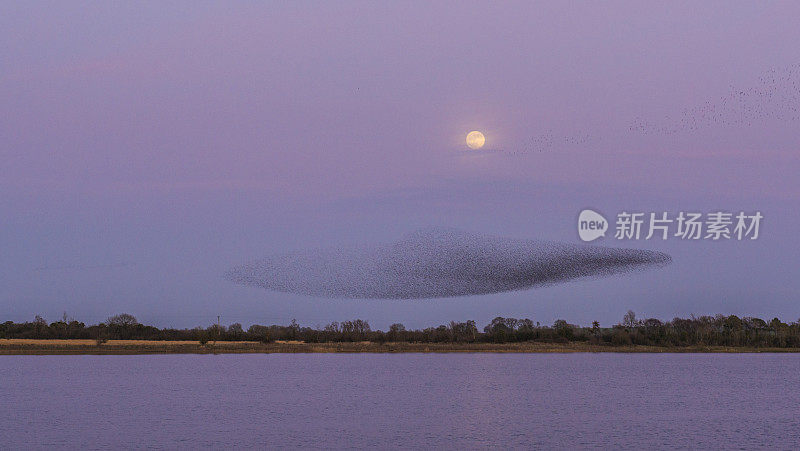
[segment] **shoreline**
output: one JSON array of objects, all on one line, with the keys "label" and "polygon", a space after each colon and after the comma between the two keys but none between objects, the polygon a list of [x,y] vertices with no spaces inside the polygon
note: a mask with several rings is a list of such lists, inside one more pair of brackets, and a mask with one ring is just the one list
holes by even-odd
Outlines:
[{"label": "shoreline", "polygon": [[254,354],[289,353],[598,353],[602,352],[625,353],[800,353],[800,348],[766,348],[744,347],[704,346],[670,347],[635,345],[594,345],[582,342],[560,343],[530,342],[506,343],[447,343],[367,342],[311,343],[292,341],[278,341],[266,344],[252,341],[230,341],[210,342],[205,345],[191,341],[110,340],[98,346],[94,340],[24,339],[0,339],[0,355],[121,355],[166,354],[237,354],[250,353]]}]

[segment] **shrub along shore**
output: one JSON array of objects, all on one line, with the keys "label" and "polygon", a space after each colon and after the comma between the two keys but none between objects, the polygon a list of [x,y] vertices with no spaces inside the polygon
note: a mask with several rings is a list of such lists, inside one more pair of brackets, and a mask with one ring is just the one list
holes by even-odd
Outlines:
[{"label": "shrub along shore", "polygon": [[638,319],[633,311],[628,311],[620,323],[609,327],[601,327],[597,321],[587,327],[573,325],[564,320],[557,320],[551,325],[543,325],[533,320],[497,317],[480,331],[474,321],[458,322],[422,329],[409,330],[399,323],[393,324],[385,331],[372,329],[367,321],[357,320],[331,323],[322,328],[301,327],[295,320],[288,325],[252,325],[246,331],[239,323],[189,329],[159,328],[142,324],[131,314],[114,315],[102,323],[88,326],[65,315],[60,321],[49,323],[38,315],[32,322],[16,323],[10,321],[0,324],[0,354],[86,354],[190,353],[305,352],[795,352],[800,351],[800,323],[730,315],[702,316],[662,321],[654,318]]}]

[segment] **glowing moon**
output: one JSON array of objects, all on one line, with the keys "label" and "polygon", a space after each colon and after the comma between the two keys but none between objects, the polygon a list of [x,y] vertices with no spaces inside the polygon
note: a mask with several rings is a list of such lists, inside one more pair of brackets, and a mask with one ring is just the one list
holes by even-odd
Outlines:
[{"label": "glowing moon", "polygon": [[483,134],[479,131],[472,131],[467,134],[466,139],[466,143],[468,147],[474,150],[479,149],[484,146],[485,142],[485,138]]}]

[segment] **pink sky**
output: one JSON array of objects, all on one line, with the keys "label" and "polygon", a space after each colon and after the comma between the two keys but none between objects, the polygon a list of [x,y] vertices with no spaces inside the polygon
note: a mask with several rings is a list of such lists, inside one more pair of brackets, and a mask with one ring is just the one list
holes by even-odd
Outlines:
[{"label": "pink sky", "polygon": [[[791,68],[800,62],[799,6],[789,3],[671,2],[659,5],[636,2],[579,3],[399,2],[393,4],[365,2],[251,4],[178,2],[163,4],[8,2],[0,5],[0,181],[4,235],[15,249],[0,260],[7,273],[2,314],[25,316],[36,310],[57,310],[61,304],[90,314],[105,315],[104,296],[132,301],[137,284],[160,287],[149,294],[155,306],[141,309],[155,318],[171,317],[155,305],[189,305],[206,315],[218,310],[212,298],[241,296],[256,306],[266,296],[214,284],[206,301],[198,301],[190,272],[173,283],[159,276],[165,267],[144,265],[98,292],[99,275],[31,273],[28,269],[58,262],[146,260],[153,255],[170,255],[170,269],[199,265],[207,274],[271,250],[305,243],[285,230],[301,231],[318,244],[353,239],[352,229],[378,240],[419,226],[444,223],[481,232],[572,239],[561,231],[578,209],[594,203],[620,209],[632,204],[655,208],[682,208],[685,204],[724,208],[772,207],[773,217],[793,218],[799,192],[798,121],[785,106],[800,106],[800,71]],[[392,305],[373,315],[406,314],[421,322],[450,314],[487,314],[476,299],[463,310],[449,302],[417,316]],[[795,228],[788,222],[777,224],[774,240],[752,255],[770,255],[773,245],[785,261],[796,261],[800,251],[782,246]],[[312,300],[277,298],[272,307],[300,318],[318,308]],[[702,122],[697,129],[680,128],[681,121],[710,105],[729,123]],[[463,136],[473,128],[485,132],[491,152],[467,154]],[[710,290],[687,273],[708,263],[696,254],[680,280]],[[765,274],[760,280],[798,294],[798,284]],[[779,95],[783,104],[751,94],[740,108],[735,92]],[[225,246],[214,251],[181,236],[223,241]],[[508,298],[497,309],[524,310],[522,298]],[[763,81],[773,68],[788,81],[777,87]],[[339,304],[329,314],[359,314],[358,306]],[[624,311],[637,301],[630,297],[603,315]],[[685,314],[686,299],[659,312]],[[648,122],[651,134],[630,129],[638,119]],[[787,311],[783,293],[775,299],[773,311]],[[719,277],[728,284],[729,276],[745,269],[732,267]],[[620,296],[624,289],[609,285],[606,297]],[[578,294],[560,294],[575,297],[567,310],[579,312]],[[544,211],[558,216],[545,224],[539,217]],[[107,241],[95,240],[99,229],[108,231]],[[651,132],[679,124],[675,133]],[[558,315],[555,303],[544,314]],[[735,309],[749,305],[740,298]]]}]

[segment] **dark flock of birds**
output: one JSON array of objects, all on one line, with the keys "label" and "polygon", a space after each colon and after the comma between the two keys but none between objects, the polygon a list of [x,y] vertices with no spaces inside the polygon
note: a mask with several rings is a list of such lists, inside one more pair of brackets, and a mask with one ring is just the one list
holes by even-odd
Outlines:
[{"label": "dark flock of birds", "polygon": [[671,263],[671,256],[654,251],[514,239],[470,233],[457,230],[432,228],[414,232],[395,242],[379,245],[348,248],[320,249],[276,255],[233,268],[226,274],[226,278],[236,283],[283,292],[333,298],[397,299],[436,298],[497,293],[559,283],[578,278],[606,276]]},{"label": "dark flock of birds", "polygon": [[[774,68],[763,74],[754,86],[743,88],[731,86],[726,95],[686,109],[676,118],[666,116],[659,119],[636,118],[623,133],[644,136],[669,136],[681,133],[691,133],[705,128],[718,127],[746,127],[762,121],[800,121],[800,63],[781,68]],[[551,131],[532,138],[518,148],[506,150],[503,154],[512,156],[578,147],[587,143],[601,141],[602,137],[581,133],[574,135],[555,136]]]}]

